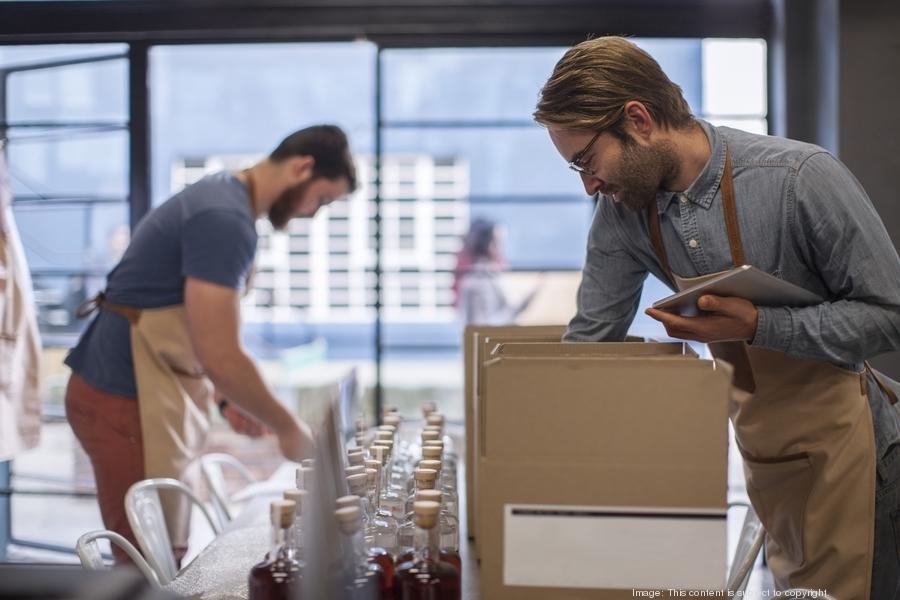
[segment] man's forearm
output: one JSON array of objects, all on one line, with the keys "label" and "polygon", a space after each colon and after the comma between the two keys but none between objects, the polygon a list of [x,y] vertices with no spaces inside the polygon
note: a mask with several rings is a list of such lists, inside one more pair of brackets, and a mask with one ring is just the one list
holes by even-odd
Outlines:
[{"label": "man's forearm", "polygon": [[759,307],[759,322],[753,345],[778,350],[798,357],[846,365],[856,365],[876,355],[900,348],[900,307],[875,305],[853,300],[844,300],[802,308],[773,308]]},{"label": "man's forearm", "polygon": [[213,365],[207,366],[207,373],[220,393],[277,432],[282,430],[293,422],[293,417],[277,399],[263,380],[256,365],[251,358],[241,351],[235,351],[217,359]]}]

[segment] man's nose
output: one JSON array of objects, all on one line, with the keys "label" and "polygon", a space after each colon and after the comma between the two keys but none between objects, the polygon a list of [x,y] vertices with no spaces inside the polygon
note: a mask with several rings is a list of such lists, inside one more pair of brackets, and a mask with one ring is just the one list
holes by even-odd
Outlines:
[{"label": "man's nose", "polygon": [[595,176],[585,172],[582,172],[580,176],[587,195],[592,196],[597,195],[604,186],[605,182],[601,179]]}]

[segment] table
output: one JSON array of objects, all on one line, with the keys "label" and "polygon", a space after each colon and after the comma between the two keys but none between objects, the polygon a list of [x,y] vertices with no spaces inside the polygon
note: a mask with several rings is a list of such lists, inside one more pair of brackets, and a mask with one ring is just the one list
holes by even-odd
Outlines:
[{"label": "table", "polygon": [[[280,498],[283,490],[293,487],[296,464],[286,462],[267,480],[258,484],[256,495],[249,499],[241,511],[209,545],[189,564],[180,571],[174,580],[164,587],[167,591],[202,600],[246,600],[248,596],[248,574],[252,567],[265,555],[270,543],[269,504],[272,500]],[[478,566],[474,556],[474,549],[469,541],[466,530],[465,502],[460,502],[460,524],[461,556],[463,565],[462,578],[462,600],[478,600]],[[458,476],[460,484],[459,497],[465,498],[465,479],[464,466],[460,463]]]}]

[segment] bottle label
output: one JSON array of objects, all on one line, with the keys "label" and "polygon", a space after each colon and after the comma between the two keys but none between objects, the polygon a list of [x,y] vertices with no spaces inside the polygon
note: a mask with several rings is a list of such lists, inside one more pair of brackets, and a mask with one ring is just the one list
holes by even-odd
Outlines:
[{"label": "bottle label", "polygon": [[721,590],[725,584],[726,542],[726,510],[704,510],[632,507],[516,505],[507,504],[504,511],[503,578],[504,585],[547,587],[626,589],[664,589],[671,588]]}]

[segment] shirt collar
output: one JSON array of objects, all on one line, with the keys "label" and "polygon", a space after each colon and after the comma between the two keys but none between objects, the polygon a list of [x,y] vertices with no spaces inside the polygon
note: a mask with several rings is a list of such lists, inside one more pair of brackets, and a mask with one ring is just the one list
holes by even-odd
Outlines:
[{"label": "shirt collar", "polygon": [[701,119],[697,120],[709,140],[711,151],[710,157],[704,168],[688,189],[680,193],[664,191],[658,191],[656,200],[659,214],[663,214],[671,202],[683,195],[691,202],[705,209],[709,209],[719,187],[724,170],[725,164],[726,143],[716,127]]}]

